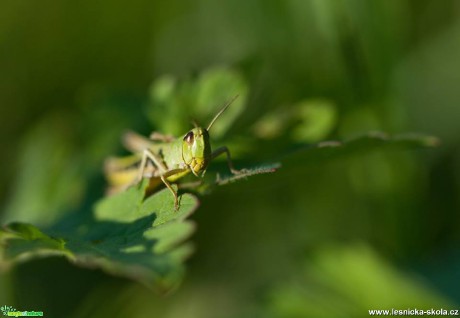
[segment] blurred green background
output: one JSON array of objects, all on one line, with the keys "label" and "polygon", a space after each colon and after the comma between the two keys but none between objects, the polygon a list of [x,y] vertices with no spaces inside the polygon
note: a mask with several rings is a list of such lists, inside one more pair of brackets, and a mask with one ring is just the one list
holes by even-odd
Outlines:
[{"label": "blurred green background", "polygon": [[[42,311],[49,317],[368,317],[368,309],[457,308],[460,302],[460,124],[460,5],[459,1],[399,0],[364,1],[354,0],[330,1],[318,0],[134,1],[129,3],[100,0],[81,2],[32,1],[15,0],[0,3],[0,195],[3,222],[18,220],[46,226],[66,213],[87,210],[104,193],[103,160],[109,155],[122,153],[119,137],[125,128],[147,134],[165,123],[175,123],[173,116],[159,120],[151,100],[152,82],[166,75],[191,83],[216,70],[227,70],[239,78],[248,89],[246,108],[219,143],[227,143],[236,153],[236,164],[282,161],[295,146],[327,140],[346,140],[374,130],[391,133],[420,132],[440,137],[441,146],[430,150],[366,151],[334,159],[301,163],[287,161],[276,174],[253,177],[201,197],[201,206],[192,217],[199,227],[192,238],[197,250],[187,264],[188,273],[180,289],[162,297],[129,280],[111,277],[97,270],[80,269],[57,257],[28,262],[0,275],[0,303],[24,310]],[[205,122],[213,115],[202,109],[198,115]],[[184,106],[183,111],[190,117],[199,110]],[[185,133],[190,127],[175,127]]]}]

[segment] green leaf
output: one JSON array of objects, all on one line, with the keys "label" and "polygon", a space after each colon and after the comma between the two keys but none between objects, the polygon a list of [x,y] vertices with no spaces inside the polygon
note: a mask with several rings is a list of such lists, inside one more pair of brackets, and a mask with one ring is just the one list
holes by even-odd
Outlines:
[{"label": "green leaf", "polygon": [[263,174],[272,173],[274,172],[281,167],[281,164],[277,163],[274,164],[261,166],[259,167],[255,167],[248,169],[242,169],[239,174],[235,174],[228,176],[220,177],[220,175],[217,175],[217,178],[215,182],[216,185],[224,185],[235,182],[240,180],[245,179],[251,176]]},{"label": "green leaf", "polygon": [[43,226],[48,226],[61,216],[62,212],[70,207],[81,198],[85,184],[81,166],[76,156],[76,150],[72,143],[73,135],[64,129],[62,133],[57,134],[49,127],[58,127],[70,125],[65,114],[50,114],[33,126],[22,140],[18,174],[11,186],[12,194],[9,198],[1,217],[3,222],[19,221],[24,222],[29,222]]},{"label": "green leaf", "polygon": [[348,246],[332,246],[320,249],[306,264],[304,271],[297,272],[289,279],[285,279],[271,291],[269,311],[272,317],[360,317],[368,314],[368,310],[395,308],[399,309],[414,308],[424,309],[435,308],[453,308],[452,304],[421,281],[416,277],[412,277],[394,267],[369,247],[363,244],[356,244]]},{"label": "green leaf", "polygon": [[197,115],[206,120],[202,125],[207,126],[211,120],[224,104],[238,94],[238,97],[226,111],[215,123],[212,128],[212,138],[217,139],[221,138],[230,128],[240,114],[244,111],[247,97],[249,90],[248,85],[240,74],[233,70],[222,68],[215,68],[207,71],[201,74],[197,82],[197,94],[196,109]]},{"label": "green leaf", "polygon": [[334,159],[348,154],[357,153],[364,151],[368,152],[375,149],[383,149],[387,148],[400,149],[411,149],[433,147],[438,145],[440,140],[435,137],[419,134],[403,134],[391,136],[382,132],[369,132],[367,134],[344,141],[325,141],[312,145],[302,146],[293,153],[287,155],[283,161],[286,164],[299,164],[303,165],[308,162],[320,162],[327,159]]},{"label": "green leaf", "polygon": [[298,115],[302,121],[295,126],[292,132],[293,139],[297,141],[312,142],[317,142],[324,139],[329,134],[336,124],[337,118],[337,112],[334,104],[327,100],[305,100],[296,105]]},{"label": "green leaf", "polygon": [[176,212],[174,208],[174,201],[169,190],[165,189],[143,200],[148,182],[144,181],[141,185],[133,187],[122,193],[103,199],[95,205],[94,218],[76,226],[75,231],[55,229],[41,230],[32,225],[24,223],[12,223],[0,229],[0,266],[7,267],[34,257],[56,255],[64,256],[77,265],[85,267],[98,267],[111,274],[130,278],[138,281],[149,287],[162,291],[171,289],[179,283],[184,271],[182,261],[192,253],[191,245],[183,242],[193,233],[194,225],[185,219],[197,208],[197,199],[189,194],[180,195],[180,208]]},{"label": "green leaf", "polygon": [[[245,180],[249,177],[257,175],[272,173],[276,172],[282,165],[278,163],[274,163],[272,164],[268,164],[257,167],[247,168],[239,170],[239,174],[231,174],[228,172],[224,174],[221,174],[217,171],[222,171],[225,169],[217,169],[214,167],[210,169],[211,171],[207,174],[205,178],[197,182],[184,183],[179,185],[181,189],[192,189],[194,193],[205,194],[210,193],[213,189],[219,186],[227,185],[238,181]],[[226,165],[221,165],[222,168],[229,169]]]},{"label": "green leaf", "polygon": [[166,75],[156,80],[152,85],[150,91],[150,104],[147,110],[147,116],[154,126],[156,130],[178,136],[186,132],[191,126],[192,120],[196,120],[201,127],[207,127],[211,120],[223,106],[227,102],[237,95],[239,96],[219,119],[212,128],[212,139],[219,139],[227,132],[238,117],[244,110],[249,90],[248,85],[241,74],[233,70],[222,68],[213,68],[203,72],[196,78],[178,80],[172,76]]},{"label": "green leaf", "polygon": [[335,105],[332,101],[324,99],[305,99],[286,109],[285,107],[271,111],[260,118],[253,126],[253,131],[258,138],[267,139],[271,139],[278,138],[287,132],[290,137],[297,142],[317,142],[327,137],[330,132],[334,129],[337,121],[337,111]]},{"label": "green leaf", "polygon": [[187,124],[187,118],[188,114],[186,108],[189,104],[188,99],[183,95],[187,95],[185,88],[182,88],[173,76],[165,75],[152,83],[150,90],[150,104],[147,110],[147,117],[153,125],[156,130],[176,135],[182,134],[187,129],[183,126]]}]

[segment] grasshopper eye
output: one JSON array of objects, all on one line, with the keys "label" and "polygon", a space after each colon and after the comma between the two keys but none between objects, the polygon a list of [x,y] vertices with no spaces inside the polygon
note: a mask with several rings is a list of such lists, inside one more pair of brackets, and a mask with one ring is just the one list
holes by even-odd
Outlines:
[{"label": "grasshopper eye", "polygon": [[194,139],[194,133],[191,131],[187,133],[183,139],[183,141],[184,141],[191,145],[192,143],[193,145]]}]

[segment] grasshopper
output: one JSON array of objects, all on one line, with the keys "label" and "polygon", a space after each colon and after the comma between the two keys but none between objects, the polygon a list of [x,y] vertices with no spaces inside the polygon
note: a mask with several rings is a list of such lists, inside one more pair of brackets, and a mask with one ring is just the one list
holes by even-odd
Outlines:
[{"label": "grasshopper", "polygon": [[181,138],[176,138],[153,131],[149,139],[129,131],[123,135],[124,146],[134,154],[130,156],[121,158],[109,158],[105,163],[105,172],[110,185],[109,192],[116,192],[124,189],[131,185],[139,183],[144,178],[150,178],[150,187],[154,187],[161,182],[170,190],[174,197],[174,204],[176,211],[179,207],[178,193],[170,184],[192,172],[196,177],[203,177],[210,162],[219,155],[226,154],[228,167],[234,175],[243,172],[234,168],[229,149],[224,146],[212,151],[209,132],[215,122],[238,96],[235,97],[226,103],[210,122],[206,129],[196,125]]}]

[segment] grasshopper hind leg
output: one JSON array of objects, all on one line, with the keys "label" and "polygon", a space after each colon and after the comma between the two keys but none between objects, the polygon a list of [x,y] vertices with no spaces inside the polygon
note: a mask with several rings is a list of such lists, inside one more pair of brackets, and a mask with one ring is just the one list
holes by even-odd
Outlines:
[{"label": "grasshopper hind leg", "polygon": [[[159,171],[159,175],[160,175],[164,174],[167,170],[166,166],[163,163],[160,157],[154,154],[149,150],[145,149],[142,156],[141,163],[139,167],[136,183],[140,182],[144,176],[146,170],[148,166],[148,160],[150,160],[157,169],[154,169]],[[152,174],[151,178],[156,173],[152,173]]]},{"label": "grasshopper hind leg", "polygon": [[165,135],[158,132],[152,132],[149,137],[149,139],[153,141],[157,141],[169,143],[174,141],[176,139],[174,136],[170,135]]},{"label": "grasshopper hind leg", "polygon": [[143,153],[142,159],[137,178],[137,182],[140,182],[144,176],[146,167],[149,159],[158,169],[157,171],[158,173],[151,176],[152,177],[159,177],[168,189],[170,190],[174,197],[174,205],[176,212],[179,207],[179,200],[177,192],[171,185],[167,178],[176,174],[182,173],[187,169],[176,169],[168,170],[162,161],[161,157],[153,153],[149,150],[145,149]]}]

